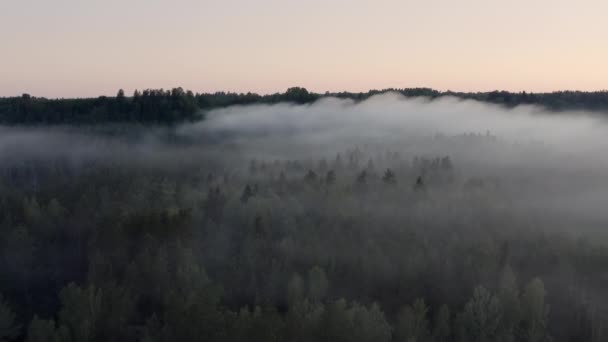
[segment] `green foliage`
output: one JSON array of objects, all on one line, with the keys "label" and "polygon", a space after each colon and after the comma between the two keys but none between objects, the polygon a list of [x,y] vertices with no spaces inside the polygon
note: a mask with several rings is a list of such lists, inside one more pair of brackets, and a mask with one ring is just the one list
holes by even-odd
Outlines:
[{"label": "green foliage", "polygon": [[549,309],[545,302],[545,289],[542,280],[535,278],[528,283],[525,288],[521,298],[523,319],[523,337],[526,341],[537,342],[546,341],[548,337],[547,334],[547,328]]},{"label": "green foliage", "polygon": [[428,325],[428,320],[427,316],[428,312],[428,308],[423,299],[416,299],[412,305],[408,305],[402,308],[397,318],[397,324],[395,330],[395,336],[399,341],[410,342],[415,342],[428,341],[430,337]]},{"label": "green foliage", "polygon": [[75,342],[94,341],[101,333],[100,325],[102,311],[103,293],[99,290],[92,286],[85,288],[81,288],[72,282],[65,288],[61,292],[62,309],[59,313],[59,319],[62,325],[65,325],[70,333],[71,341]]},{"label": "green foliage", "polygon": [[482,286],[477,286],[473,292],[473,296],[465,306],[464,310],[459,317],[459,323],[461,331],[461,340],[477,342],[496,341],[499,337],[501,333],[501,323],[503,312],[499,299]]},{"label": "green foliage", "polygon": [[200,118],[198,105],[194,94],[181,88],[174,88],[170,90],[156,89],[147,89],[140,92],[136,90],[132,97],[125,97],[124,92],[120,89],[116,97],[102,97],[86,99],[53,99],[37,98],[27,95],[11,98],[0,98],[0,122],[7,124],[36,124],[40,123],[57,124],[77,124],[107,122],[135,122],[165,124],[188,120],[196,120]]},{"label": "green foliage", "polygon": [[68,342],[72,341],[66,327],[64,326],[57,328],[55,321],[51,319],[47,320],[41,319],[37,316],[34,316],[28,328],[26,339],[25,342]]},{"label": "green foliage", "polygon": [[353,335],[351,341],[372,342],[387,342],[391,340],[392,330],[383,313],[377,303],[373,303],[368,307],[354,303],[351,308],[353,325]]},{"label": "green foliage", "polygon": [[376,303],[372,304],[369,308],[356,302],[348,303],[345,299],[340,299],[332,303],[328,304],[323,316],[319,340],[324,341],[351,341],[370,342],[375,341],[379,342],[386,341],[390,341],[392,332],[390,326],[387,322],[383,313]]},{"label": "green foliage", "polygon": [[[509,202],[493,203],[477,196],[501,191],[491,187],[480,187],[474,195],[462,188],[467,176],[441,166],[424,176],[424,197],[412,189],[425,161],[415,164],[384,151],[371,163],[356,163],[349,152],[326,165],[318,161],[255,161],[255,175],[250,174],[248,162],[227,165],[176,159],[159,168],[133,167],[120,161],[94,162],[78,167],[61,160],[0,165],[0,214],[0,288],[8,300],[0,301],[0,336],[3,341],[233,341],[538,341],[601,340],[605,322],[602,272],[608,267],[608,251],[600,240],[590,242],[557,232],[561,223],[541,217],[522,217],[508,213]],[[392,171],[400,180],[387,186],[372,169]],[[309,170],[318,174],[312,187],[305,177]],[[41,179],[34,188],[18,180]],[[455,175],[454,184],[440,181],[448,175]],[[533,279],[522,289],[517,279]],[[428,159],[439,166],[443,157]]]},{"label": "green foliage", "polygon": [[301,301],[290,304],[289,311],[286,317],[286,334],[290,341],[309,341],[316,340],[321,338],[321,329],[325,315],[325,305],[318,302],[312,302],[306,299]]}]

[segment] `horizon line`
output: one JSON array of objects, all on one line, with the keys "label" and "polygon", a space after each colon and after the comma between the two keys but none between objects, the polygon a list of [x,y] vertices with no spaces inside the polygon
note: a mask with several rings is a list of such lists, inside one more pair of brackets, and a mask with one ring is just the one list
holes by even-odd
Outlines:
[{"label": "horizon line", "polygon": [[[199,92],[179,86],[162,88],[149,87],[151,88],[136,88],[129,94],[125,92],[125,97],[133,97],[134,93],[138,91],[141,92],[147,90],[158,90],[169,91],[173,89],[181,89],[187,92],[192,92],[195,96],[200,95],[211,95],[220,93],[231,94],[244,95],[248,94],[262,96],[270,96],[280,94],[284,94],[291,89],[303,89],[312,94],[323,96],[339,94],[367,94],[373,92],[383,92],[410,90],[428,90],[439,93],[439,95],[460,94],[487,94],[491,93],[530,94],[580,93],[604,93],[608,92],[608,88],[592,90],[566,89],[559,89],[548,91],[537,91],[519,90],[519,91],[500,89],[471,91],[464,91],[448,89],[442,90],[435,88],[422,86],[418,87],[403,87],[371,88],[366,91],[352,91],[348,90],[334,91],[313,91],[301,86],[291,86],[282,91],[268,92],[243,91],[221,90]],[[56,97],[38,96],[32,93],[24,92],[20,94],[10,95],[0,95],[0,98],[15,98],[22,97],[26,95],[34,98],[52,100],[81,99],[93,99],[105,97],[116,97],[119,91],[125,88],[118,88],[114,94],[110,95],[101,94],[96,96],[72,96]]]}]

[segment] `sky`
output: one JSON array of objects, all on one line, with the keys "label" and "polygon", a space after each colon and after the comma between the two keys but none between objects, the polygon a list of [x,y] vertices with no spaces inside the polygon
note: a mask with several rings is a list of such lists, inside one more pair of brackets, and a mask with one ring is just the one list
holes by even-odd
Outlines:
[{"label": "sky", "polygon": [[471,91],[508,90],[513,91],[608,90],[608,0],[519,0],[503,1],[481,0],[374,0],[310,0],[306,1],[278,0],[171,0],[1,0],[0,8],[0,97],[25,93],[48,97],[83,97],[115,94],[120,87],[130,94],[134,89],[183,87],[198,92],[230,91],[268,93],[281,92],[291,86],[302,86],[313,91],[356,91],[392,87],[432,87],[440,90]]}]

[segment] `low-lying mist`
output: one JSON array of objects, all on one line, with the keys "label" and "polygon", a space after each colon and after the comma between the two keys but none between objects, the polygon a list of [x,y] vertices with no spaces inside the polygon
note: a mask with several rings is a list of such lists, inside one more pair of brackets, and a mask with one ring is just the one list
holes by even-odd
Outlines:
[{"label": "low-lying mist", "polygon": [[[521,106],[512,109],[454,98],[442,98],[432,101],[425,98],[408,99],[396,94],[385,94],[357,103],[350,100],[324,99],[311,105],[299,106],[286,104],[274,105],[238,106],[209,112],[205,122],[180,127],[179,134],[194,137],[211,137],[220,144],[229,145],[249,158],[276,159],[317,158],[332,158],[341,151],[356,147],[374,156],[388,150],[396,152],[403,158],[410,161],[416,157],[451,156],[464,180],[478,177],[500,181],[503,188],[516,191],[514,200],[523,206],[530,205],[536,209],[553,210],[562,214],[579,214],[583,217],[606,220],[608,216],[602,204],[608,193],[608,159],[601,157],[608,146],[608,120],[597,113],[573,112],[549,112],[534,106]],[[382,167],[391,167],[390,162]]]},{"label": "low-lying mist", "polygon": [[[362,102],[327,98],[308,105],[287,104],[235,106],[208,112],[204,121],[171,128],[137,126],[41,127],[36,128],[0,127],[0,158],[5,166],[29,160],[63,159],[75,166],[92,162],[110,162],[116,165],[165,169],[180,168],[186,165],[219,169],[234,173],[252,160],[271,162],[277,161],[304,160],[313,164],[321,160],[332,161],[339,155],[355,149],[361,155],[362,165],[370,161],[380,168],[411,167],[414,159],[449,156],[454,164],[460,186],[473,179],[497,186],[510,196],[514,206],[552,212],[552,215],[576,215],[582,219],[608,221],[603,205],[608,193],[608,160],[602,156],[608,145],[608,120],[600,114],[581,112],[549,112],[535,106],[522,106],[510,109],[478,102],[445,97],[435,100],[424,98],[405,98],[397,94],[383,94]],[[410,186],[416,179],[399,179]]]},{"label": "low-lying mist", "polygon": [[[0,293],[10,300],[0,303],[0,312],[16,311],[18,316],[0,315],[0,326],[31,326],[18,333],[24,336],[69,334],[73,341],[139,340],[274,341],[535,341],[600,341],[607,318],[608,214],[608,161],[604,156],[608,143],[608,117],[584,112],[549,112],[533,105],[509,108],[443,97],[436,100],[385,94],[359,102],[328,97],[308,105],[287,104],[235,106],[209,111],[202,121],[171,126],[120,125],[0,127]],[[50,317],[48,323],[36,317]]]},{"label": "low-lying mist", "polygon": [[[541,152],[547,159],[554,155],[568,156],[599,165],[607,162],[590,157],[607,146],[605,134],[608,130],[607,121],[595,114],[581,112],[552,114],[533,106],[523,106],[511,109],[453,98],[442,98],[432,101],[425,98],[408,99],[395,94],[385,94],[357,103],[350,100],[324,99],[310,105],[300,106],[287,104],[271,105],[237,106],[209,112],[206,121],[182,127],[179,132],[185,135],[196,136],[201,134],[217,137],[221,141],[236,144],[245,151],[281,158],[298,154],[319,157],[354,145],[363,146],[385,147],[400,144],[397,148],[404,153],[419,154],[441,152],[457,153],[468,159],[489,163],[500,162],[511,165],[531,163],[525,158],[528,153]],[[465,140],[468,135],[487,135],[496,138],[502,147],[490,146],[481,142],[462,149],[454,141],[461,137]],[[442,140],[449,140],[448,144],[442,144]]]}]

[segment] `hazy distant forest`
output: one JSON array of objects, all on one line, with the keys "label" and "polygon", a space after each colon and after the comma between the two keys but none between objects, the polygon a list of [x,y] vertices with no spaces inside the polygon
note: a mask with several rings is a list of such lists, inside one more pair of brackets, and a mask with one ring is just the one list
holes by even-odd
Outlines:
[{"label": "hazy distant forest", "polygon": [[554,111],[571,110],[587,110],[608,112],[608,91],[589,92],[569,91],[546,93],[536,93],[496,91],[483,93],[442,92],[427,88],[416,88],[373,90],[363,93],[352,93],[348,92],[319,94],[308,92],[305,88],[291,87],[286,92],[267,95],[260,95],[253,93],[237,93],[223,92],[195,94],[180,88],[174,88],[170,90],[156,89],[136,90],[131,97],[126,96],[123,90],[119,90],[116,97],[101,96],[97,98],[73,99],[55,99],[37,98],[25,93],[19,97],[0,98],[0,124],[85,124],[111,122],[173,123],[187,120],[200,120],[200,110],[206,110],[234,105],[261,104],[270,104],[282,102],[289,102],[301,104],[311,103],[323,97],[334,97],[361,101],[375,95],[390,92],[396,92],[409,97],[423,96],[433,98],[444,96],[454,96],[459,98],[475,100],[512,107],[524,104],[538,105]]},{"label": "hazy distant forest", "polygon": [[[575,113],[562,118],[517,114],[521,104],[535,104],[550,111],[586,110],[601,117],[608,108],[608,92],[512,93],[442,93],[428,89],[393,90],[397,95],[377,95],[383,92],[314,94],[298,87],[276,95],[218,93],[197,94],[180,89],[138,91],[130,96],[48,100],[27,95],[0,100],[0,199],[0,341],[60,342],[109,341],[350,341],[371,342],[480,341],[608,341],[608,235],[605,212],[606,180],[601,131],[583,136],[579,145],[553,140],[563,127],[592,127],[579,122]],[[542,142],[513,142],[491,128],[503,129],[510,120],[529,120],[521,127],[536,127]],[[469,127],[441,113],[467,113]],[[475,101],[441,100],[444,94]],[[422,95],[426,100],[408,100]]]}]

